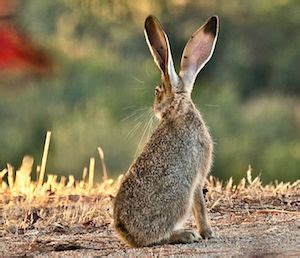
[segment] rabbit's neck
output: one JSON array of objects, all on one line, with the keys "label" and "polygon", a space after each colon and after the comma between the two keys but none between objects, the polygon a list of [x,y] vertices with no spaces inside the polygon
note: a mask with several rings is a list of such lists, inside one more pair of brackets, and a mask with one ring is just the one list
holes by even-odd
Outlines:
[{"label": "rabbit's neck", "polygon": [[187,115],[188,113],[193,112],[199,113],[196,108],[191,99],[187,96],[184,94],[179,95],[181,96],[176,96],[170,104],[168,108],[166,110],[162,115],[162,120],[169,120],[169,119],[173,120],[179,118],[177,117],[182,117]]}]

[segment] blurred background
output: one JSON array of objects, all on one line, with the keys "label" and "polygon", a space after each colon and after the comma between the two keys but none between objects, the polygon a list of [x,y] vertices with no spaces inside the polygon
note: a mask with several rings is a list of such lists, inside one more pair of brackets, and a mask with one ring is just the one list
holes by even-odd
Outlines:
[{"label": "blurred background", "polygon": [[[105,153],[106,161],[111,177],[124,173],[157,123],[151,121],[150,109],[154,96],[154,87],[159,83],[160,75],[147,48],[143,33],[143,23],[147,15],[153,14],[160,19],[168,35],[177,69],[184,46],[191,34],[211,15],[219,14],[221,25],[218,42],[212,59],[200,73],[195,84],[192,98],[201,111],[211,130],[215,143],[215,161],[212,174],[222,179],[232,177],[237,180],[244,176],[250,163],[255,175],[260,174],[264,182],[279,180],[287,181],[299,178],[300,166],[300,80],[299,72],[300,48],[300,0],[254,0],[250,1],[234,0],[221,1],[191,0],[148,1],[112,0],[54,0],[50,1],[28,0],[0,0],[0,169],[4,168],[7,162],[18,168],[25,153],[35,157],[35,164],[40,163],[46,131],[51,130],[52,136],[47,166],[48,173],[81,175],[83,167],[88,165],[90,156],[98,158],[97,146],[101,146]],[[100,160],[96,159],[97,172],[101,173]]]}]

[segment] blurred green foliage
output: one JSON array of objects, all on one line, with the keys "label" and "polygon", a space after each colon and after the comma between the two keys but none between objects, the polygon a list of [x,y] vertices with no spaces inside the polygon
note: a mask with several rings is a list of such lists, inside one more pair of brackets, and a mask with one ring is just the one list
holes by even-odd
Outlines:
[{"label": "blurred green foliage", "polygon": [[[159,73],[146,46],[143,34],[143,21],[149,13],[155,14],[162,22],[169,36],[175,64],[179,64],[182,49],[192,33],[212,14],[218,14],[221,22],[220,34],[214,56],[198,76],[193,94],[194,101],[203,113],[215,140],[215,162],[212,174],[224,179],[233,176],[236,180],[244,176],[249,164],[253,166],[255,175],[260,173],[264,181],[276,180],[293,180],[299,178],[300,160],[300,78],[299,73],[300,45],[300,2],[296,0],[210,1],[177,0],[135,1],[56,0],[48,1],[27,0],[21,2],[15,22],[21,26],[34,41],[47,48],[55,64],[55,71],[50,75],[44,77],[17,75],[0,78],[1,93],[0,110],[1,131],[0,138],[0,168],[5,167],[7,161],[17,167],[25,154],[33,155],[37,163],[41,158],[44,138],[47,130],[52,130],[52,139],[48,161],[48,172],[81,174],[82,168],[88,165],[89,156],[98,157],[97,147],[101,146],[105,150],[107,166],[113,175],[125,172],[132,161],[149,118],[148,113],[153,97],[154,86],[159,82]],[[96,169],[100,171],[99,161]]]}]

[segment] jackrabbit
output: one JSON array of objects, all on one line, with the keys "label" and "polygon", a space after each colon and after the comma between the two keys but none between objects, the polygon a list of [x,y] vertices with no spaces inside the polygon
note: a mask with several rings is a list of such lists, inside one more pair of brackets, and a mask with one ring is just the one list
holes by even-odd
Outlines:
[{"label": "jackrabbit", "polygon": [[[204,238],[210,238],[214,235],[209,223],[203,195],[203,185],[212,165],[213,143],[208,130],[199,112],[193,103],[191,97],[194,82],[198,73],[211,57],[216,43],[219,25],[219,20],[217,16],[213,16],[192,35],[183,52],[181,63],[181,70],[178,76],[174,68],[168,39],[159,21],[153,16],[149,16],[145,21],[145,37],[156,64],[160,68],[162,83],[155,90],[155,98],[153,109],[156,116],[160,119],[160,123],[139,156],[130,167],[123,179],[114,203],[114,223],[117,233],[123,241],[131,246],[137,247],[161,244],[191,243],[200,241],[200,235]],[[192,208],[199,234],[195,231],[181,228]]]}]

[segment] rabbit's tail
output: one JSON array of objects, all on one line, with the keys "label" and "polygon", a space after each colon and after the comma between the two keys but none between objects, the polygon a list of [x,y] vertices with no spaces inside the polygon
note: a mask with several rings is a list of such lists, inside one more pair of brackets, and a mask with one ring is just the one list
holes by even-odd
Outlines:
[{"label": "rabbit's tail", "polygon": [[122,238],[122,240],[132,247],[136,247],[140,246],[135,240],[129,232],[125,226],[122,222],[118,222],[115,226],[116,230],[121,238]]}]

